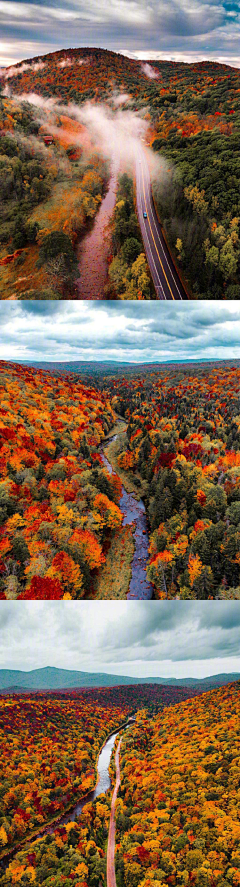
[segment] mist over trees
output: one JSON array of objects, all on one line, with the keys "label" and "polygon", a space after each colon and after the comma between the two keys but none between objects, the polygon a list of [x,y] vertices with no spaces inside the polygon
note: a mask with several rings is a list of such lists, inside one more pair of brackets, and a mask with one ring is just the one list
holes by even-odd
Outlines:
[{"label": "mist over trees", "polygon": [[[173,256],[186,282],[190,298],[239,299],[240,244],[239,235],[240,204],[239,199],[239,71],[228,66],[211,62],[189,64],[157,61],[154,65],[154,77],[150,78],[149,66],[112,52],[87,48],[64,50],[34,59],[3,72],[1,82],[11,95],[26,96],[34,93],[39,107],[55,102],[66,108],[65,125],[70,134],[65,147],[55,126],[52,164],[44,159],[43,170],[39,175],[39,158],[36,144],[32,149],[32,160],[28,155],[29,146],[25,146],[24,168],[21,173],[17,151],[9,156],[9,136],[12,143],[16,121],[16,111],[12,107],[12,99],[2,98],[0,118],[5,141],[1,150],[6,159],[1,159],[3,174],[3,224],[0,230],[0,242],[10,247],[9,239],[13,236],[11,250],[16,249],[14,237],[29,249],[29,262],[20,256],[15,258],[22,266],[29,285],[19,291],[26,298],[49,298],[74,297],[74,277],[67,282],[61,264],[55,263],[55,275],[35,276],[38,248],[30,249],[31,237],[37,238],[29,224],[39,223],[41,228],[66,232],[74,246],[76,239],[95,216],[106,184],[107,172],[101,165],[100,157],[85,162],[100,180],[97,191],[82,184],[83,167],[79,153],[80,141],[69,117],[71,103],[85,118],[86,127],[92,124],[89,105],[96,116],[100,103],[106,114],[115,114],[117,131],[119,108],[122,121],[129,115],[143,126],[148,145],[152,148],[152,178],[155,204]],[[110,267],[107,291],[116,298],[136,299],[153,297],[143,249],[134,256],[128,244],[123,255],[124,242],[117,242],[120,221],[123,229],[128,218],[128,230],[124,239],[132,237],[141,243],[138,233],[131,234],[131,228],[136,229],[133,202],[129,207],[129,194],[121,193],[120,200],[125,199],[125,209],[116,206],[113,223],[113,259]],[[31,114],[26,102],[21,112],[17,112],[20,135],[24,130],[34,138],[39,135],[39,115]],[[104,148],[99,132],[95,139],[95,151],[110,159],[106,138]],[[64,181],[65,201],[59,201],[58,183]],[[2,273],[2,289],[8,287],[8,275],[5,267]],[[60,163],[59,144],[64,151],[64,170]],[[126,151],[123,172],[129,172]],[[19,219],[16,220],[16,194],[19,206]],[[10,199],[5,195],[8,184],[10,189]],[[33,206],[42,207],[42,211],[33,211]]]}]

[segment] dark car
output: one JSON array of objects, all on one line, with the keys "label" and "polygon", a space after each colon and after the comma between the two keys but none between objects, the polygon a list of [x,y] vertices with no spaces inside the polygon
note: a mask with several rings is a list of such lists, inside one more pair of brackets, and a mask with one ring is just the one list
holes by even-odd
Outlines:
[{"label": "dark car", "polygon": [[147,213],[145,210],[143,213],[143,217],[146,218],[147,218]]}]

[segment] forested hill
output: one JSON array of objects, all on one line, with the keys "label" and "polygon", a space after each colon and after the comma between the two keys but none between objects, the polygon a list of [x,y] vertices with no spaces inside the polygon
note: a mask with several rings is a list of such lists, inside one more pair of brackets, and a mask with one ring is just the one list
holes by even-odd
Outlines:
[{"label": "forested hill", "polygon": [[[137,114],[147,124],[146,141],[158,158],[153,185],[154,201],[172,254],[186,281],[187,289],[191,298],[226,299],[240,299],[239,273],[240,269],[240,250],[239,227],[240,208],[239,191],[240,69],[212,62],[190,63],[161,61],[144,63],[107,50],[88,48],[78,48],[59,51],[22,62],[1,72],[0,83],[12,96],[33,93],[45,99],[54,98],[57,103],[72,104],[71,115],[79,118],[79,109],[73,108],[87,102],[101,102],[110,115],[129,113],[129,121]],[[46,181],[38,183],[38,191],[50,190],[49,170],[46,170]],[[33,184],[31,200],[36,199]],[[121,297],[122,288],[114,293]],[[55,144],[52,150],[55,156],[57,149]],[[6,154],[5,142],[1,153]],[[103,175],[100,167],[97,174]]]},{"label": "forested hill", "polygon": [[27,671],[8,669],[0,669],[0,690],[7,690],[14,689],[20,692],[25,689],[30,690],[45,690],[84,687],[112,687],[117,686],[142,684],[163,685],[182,688],[187,687],[203,692],[214,687],[223,686],[234,681],[239,680],[240,675],[236,673],[214,675],[200,679],[190,677],[179,679],[168,677],[134,677],[104,673],[93,673],[50,667],[46,667]]},{"label": "forested hill", "polygon": [[[208,99],[211,89],[211,84],[214,88],[216,109],[219,110],[218,86],[224,93],[226,84],[228,96],[224,96],[226,103],[230,97],[230,91],[236,89],[240,71],[227,65],[207,61],[191,64],[182,62],[158,61],[144,63],[121,54],[99,48],[82,47],[59,50],[55,52],[23,60],[13,67],[7,69],[8,82],[13,91],[22,92],[35,91],[44,96],[54,95],[68,101],[83,101],[95,97],[99,100],[104,100],[112,94],[113,89],[128,89],[131,99],[151,101],[156,105],[158,95],[165,91],[164,103],[175,104],[176,90],[192,90],[192,102],[196,91],[202,94],[206,84],[208,89]],[[208,101],[205,96],[199,103],[200,114],[208,109]],[[152,68],[152,76],[147,73],[146,64]]]}]

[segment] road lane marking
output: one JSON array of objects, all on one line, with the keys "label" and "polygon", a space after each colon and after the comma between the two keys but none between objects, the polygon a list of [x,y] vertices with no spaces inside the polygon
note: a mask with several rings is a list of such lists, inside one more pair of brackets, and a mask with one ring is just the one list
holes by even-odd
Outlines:
[{"label": "road lane marking", "polygon": [[[160,242],[164,257],[168,266],[169,271],[171,275],[173,281],[179,294],[181,301],[182,297],[177,281],[174,276],[173,271],[169,263],[167,254],[166,254],[165,250],[165,246],[163,242],[161,241],[159,232],[157,227],[156,220],[154,216],[153,210],[151,202],[151,190],[150,192],[149,201],[152,219],[154,224],[155,230]],[[145,164],[145,169],[146,171],[146,168],[149,175],[149,171],[147,165],[148,164]],[[150,186],[149,190],[151,189],[151,185],[150,178],[149,179],[149,186]]]},{"label": "road lane marking", "polygon": [[[150,219],[148,219],[153,241],[159,260],[162,270],[168,286],[170,292],[172,297],[172,300],[176,300],[173,294],[164,268],[161,260],[157,246],[155,240],[151,225]],[[147,209],[147,203],[146,198],[145,185],[143,175],[142,165],[141,167],[142,175],[142,179],[144,196],[146,211]]]},{"label": "road lane marking", "polygon": [[[155,268],[157,281],[159,281],[159,274],[156,265],[154,257],[152,251],[149,239],[147,230],[145,225],[141,225],[141,220],[140,225],[143,241],[147,239],[147,244],[152,262],[154,266],[154,269],[150,269],[153,278],[153,273]],[[163,300],[166,300],[166,296],[163,289],[161,282],[155,283],[153,279],[155,290],[159,289],[163,296]],[[139,212],[139,216],[142,211],[141,198],[142,196],[140,191],[139,195],[137,190],[137,201]],[[146,243],[143,244],[146,246]],[[161,296],[160,298],[159,300],[161,300]],[[139,183],[140,185],[140,180]],[[157,294],[158,297],[158,293]]]}]

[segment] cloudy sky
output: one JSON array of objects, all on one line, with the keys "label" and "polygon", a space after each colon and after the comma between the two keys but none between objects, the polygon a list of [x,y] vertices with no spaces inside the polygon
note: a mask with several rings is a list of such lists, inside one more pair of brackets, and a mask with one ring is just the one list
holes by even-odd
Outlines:
[{"label": "cloudy sky", "polygon": [[49,361],[88,360],[115,360],[133,362],[145,362],[189,359],[193,358],[214,359],[240,358],[240,302],[127,302],[56,302],[26,301],[21,303],[0,302],[0,357],[6,360],[45,360]]},{"label": "cloudy sky", "polygon": [[194,676],[203,677],[210,674],[235,671],[240,672],[240,651],[239,647],[240,611],[239,602],[204,601],[142,602],[63,602],[8,602],[0,603],[0,668],[20,668],[24,670],[47,666],[139,676],[170,676],[179,677]]},{"label": "cloudy sky", "polygon": [[63,48],[90,46],[106,48],[143,58],[151,58],[155,57],[189,61],[210,58],[218,61],[222,60],[239,68],[240,63],[239,42],[239,0],[147,0],[67,0],[0,0],[0,20],[1,44],[0,65],[11,65],[16,61]]}]

